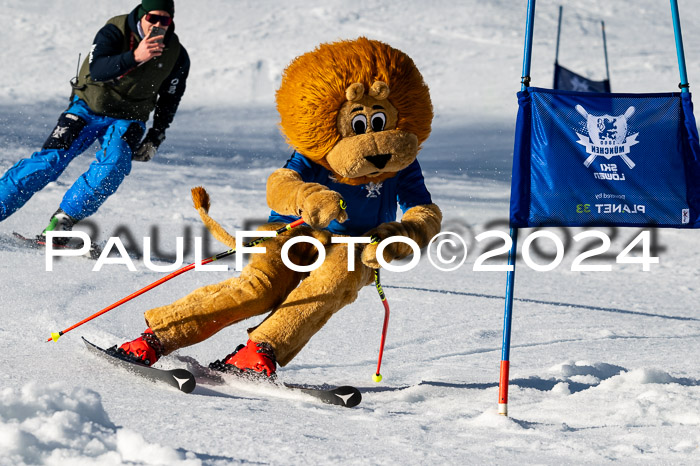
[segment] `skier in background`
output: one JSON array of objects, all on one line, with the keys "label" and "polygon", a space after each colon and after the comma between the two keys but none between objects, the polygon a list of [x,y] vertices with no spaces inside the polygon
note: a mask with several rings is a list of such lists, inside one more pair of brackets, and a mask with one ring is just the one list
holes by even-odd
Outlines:
[{"label": "skier in background", "polygon": [[[77,77],[71,83],[73,90],[68,108],[59,118],[56,126],[40,151],[14,165],[0,179],[0,221],[4,220],[24,205],[34,194],[59,177],[72,160],[87,149],[97,139],[102,146],[88,169],[68,190],[45,230],[36,239],[44,243],[46,231],[70,231],[75,223],[95,213],[108,197],[114,193],[130,171],[132,160],[149,161],[165,138],[165,132],[173,120],[185,88],[190,65],[189,57],[174,31],[174,0],[143,0],[130,14],[113,17],[97,33],[89,55],[84,61]],[[147,120],[154,109],[153,125],[144,137]],[[55,244],[67,244],[69,237],[54,238]]]}]

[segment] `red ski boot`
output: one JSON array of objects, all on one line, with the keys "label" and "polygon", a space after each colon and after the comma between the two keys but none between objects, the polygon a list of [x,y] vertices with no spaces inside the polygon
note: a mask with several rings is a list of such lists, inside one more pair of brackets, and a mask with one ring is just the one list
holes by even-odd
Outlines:
[{"label": "red ski boot", "polygon": [[149,327],[140,337],[130,342],[125,343],[118,348],[117,352],[136,362],[150,366],[158,360],[163,353],[163,347],[159,340],[152,330]]},{"label": "red ski boot", "polygon": [[246,345],[239,345],[233,353],[227,356],[223,360],[218,360],[208,365],[211,369],[223,372],[228,372],[242,374],[256,378],[265,379],[273,379],[276,375],[276,359],[272,347],[266,342],[256,343],[249,339]]}]

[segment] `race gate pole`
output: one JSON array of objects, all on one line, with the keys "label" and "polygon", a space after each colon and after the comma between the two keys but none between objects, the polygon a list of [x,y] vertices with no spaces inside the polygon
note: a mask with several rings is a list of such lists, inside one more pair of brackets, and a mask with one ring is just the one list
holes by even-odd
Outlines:
[{"label": "race gate pole", "polygon": [[555,58],[555,64],[558,64],[559,49],[560,45],[561,24],[562,20],[563,6],[560,5],[559,8],[558,18],[557,37],[556,41]]},{"label": "race gate pole", "polygon": [[601,21],[601,28],[603,45],[605,62],[606,72],[606,78],[608,82],[609,86],[610,84],[610,77],[609,66],[606,35],[605,29],[605,25],[604,21]]},{"label": "race gate pole", "polygon": [[[510,345],[513,299],[515,272],[515,267],[517,251],[518,228],[510,228],[510,235],[512,242],[508,258],[508,265],[505,304],[503,334],[501,363],[500,368],[498,413],[507,417],[509,373]],[[530,72],[534,26],[535,4],[537,0],[528,0],[524,53],[521,83],[521,91],[526,89],[530,82]]]},{"label": "race gate pole", "polygon": [[689,92],[689,85],[688,81],[682,36],[680,17],[677,0],[670,0],[671,6],[673,23],[675,40],[680,77],[681,81],[679,85],[682,93],[686,93]]},{"label": "race gate pole", "polygon": [[512,242],[508,257],[508,264],[510,268],[507,273],[505,304],[502,349],[502,353],[500,367],[498,413],[507,417],[509,374],[510,346],[512,313],[515,270],[515,266],[517,251],[518,228],[510,228],[510,235]]}]

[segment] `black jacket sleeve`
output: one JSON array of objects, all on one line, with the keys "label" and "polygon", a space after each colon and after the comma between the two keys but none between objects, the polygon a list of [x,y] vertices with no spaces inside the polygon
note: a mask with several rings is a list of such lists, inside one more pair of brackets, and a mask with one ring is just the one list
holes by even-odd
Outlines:
[{"label": "black jacket sleeve", "polygon": [[171,73],[161,85],[158,94],[158,98],[155,109],[153,120],[152,130],[163,135],[166,129],[169,127],[173,120],[186,87],[186,81],[189,73],[190,65],[190,60],[185,48],[181,46],[180,54],[174,67]]},{"label": "black jacket sleeve", "polygon": [[90,54],[90,74],[93,80],[98,81],[105,81],[117,78],[136,66],[137,66],[133,51],[122,52],[124,38],[122,33],[115,25],[109,24],[101,28],[98,32],[94,40]]}]

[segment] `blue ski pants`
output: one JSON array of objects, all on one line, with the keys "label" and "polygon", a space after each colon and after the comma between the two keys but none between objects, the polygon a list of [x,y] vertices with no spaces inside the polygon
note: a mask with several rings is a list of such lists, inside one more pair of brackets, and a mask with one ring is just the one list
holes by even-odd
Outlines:
[{"label": "blue ski pants", "polygon": [[59,118],[58,123],[41,150],[33,153],[31,157],[21,160],[8,170],[0,179],[0,221],[4,220],[24,205],[34,194],[42,189],[50,182],[57,180],[72,160],[91,146],[94,141],[98,140],[101,146],[88,170],[79,177],[65,194],[59,207],[73,218],[79,220],[94,214],[107,198],[115,192],[125,177],[130,173],[132,153],[138,145],[145,131],[145,125],[143,121],[118,119],[93,113],[83,101],[75,97],[70,106]]}]

